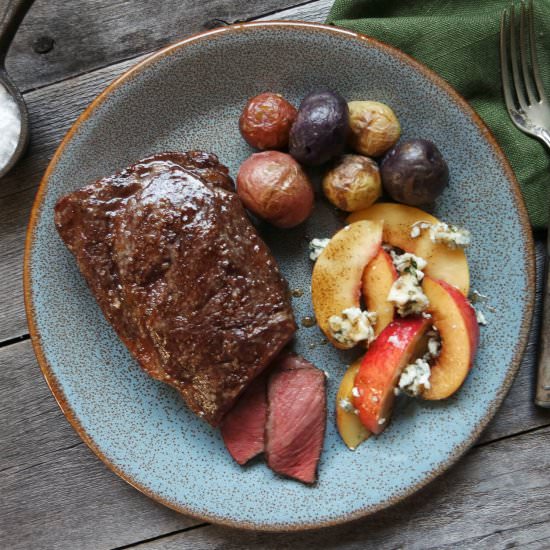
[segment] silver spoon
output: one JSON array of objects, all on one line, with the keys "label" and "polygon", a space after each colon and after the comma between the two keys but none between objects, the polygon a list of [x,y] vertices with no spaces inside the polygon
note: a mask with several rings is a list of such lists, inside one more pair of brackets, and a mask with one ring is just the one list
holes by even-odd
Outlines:
[{"label": "silver spoon", "polygon": [[8,76],[5,69],[5,61],[6,55],[17,30],[26,13],[33,3],[33,0],[3,0],[0,4],[0,85],[4,87],[7,92],[13,99],[19,111],[19,116],[21,123],[19,138],[15,149],[8,160],[0,166],[0,179],[9,172],[21,157],[25,151],[29,138],[29,133],[28,112],[23,97],[15,85]]}]

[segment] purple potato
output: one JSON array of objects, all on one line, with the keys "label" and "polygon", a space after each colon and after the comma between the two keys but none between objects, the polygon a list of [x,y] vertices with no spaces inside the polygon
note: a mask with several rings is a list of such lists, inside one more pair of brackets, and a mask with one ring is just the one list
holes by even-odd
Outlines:
[{"label": "purple potato", "polygon": [[383,158],[380,169],[383,188],[395,201],[414,206],[421,206],[431,203],[441,194],[448,183],[449,177],[448,166],[437,147],[430,141],[422,139],[413,139],[399,144],[390,150]]},{"label": "purple potato", "polygon": [[322,164],[343,152],[349,133],[349,112],[346,100],[338,93],[328,90],[311,92],[301,102],[296,120],[291,128],[289,140],[289,152],[297,160],[303,164],[313,166]]}]

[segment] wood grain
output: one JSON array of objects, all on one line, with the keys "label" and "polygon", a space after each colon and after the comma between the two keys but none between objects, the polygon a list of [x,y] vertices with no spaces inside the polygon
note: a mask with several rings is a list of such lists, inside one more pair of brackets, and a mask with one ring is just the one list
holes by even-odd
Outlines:
[{"label": "wood grain", "polygon": [[108,470],[85,445],[66,420],[49,390],[34,359],[30,340],[3,348],[0,354],[0,419],[0,439],[1,443],[0,464],[0,547],[11,550],[34,548],[84,548],[97,549],[118,546],[196,525],[200,523],[157,504],[131,487]]},{"label": "wood grain", "polygon": [[298,6],[290,8],[259,18],[262,20],[278,20],[282,19],[307,21],[323,23],[326,19],[334,1],[332,0],[316,0],[316,1],[304,3]]},{"label": "wood grain", "polygon": [[76,3],[59,0],[36,0],[16,35],[7,59],[7,70],[23,91],[43,86],[155,50],[189,35],[217,26],[242,20],[249,20],[301,3],[296,0],[212,0],[199,2],[192,0],[163,0],[159,2],[136,0],[80,0]]}]

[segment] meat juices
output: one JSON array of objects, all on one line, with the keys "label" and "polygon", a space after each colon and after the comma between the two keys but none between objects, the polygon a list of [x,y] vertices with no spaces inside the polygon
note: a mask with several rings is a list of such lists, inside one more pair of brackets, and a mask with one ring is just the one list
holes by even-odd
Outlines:
[{"label": "meat juices", "polygon": [[265,450],[268,466],[276,472],[296,479],[305,483],[313,483],[316,478],[316,471],[323,445],[326,425],[326,378],[324,372],[316,368],[309,362],[297,355],[286,354],[278,359],[268,383],[268,413],[266,427],[266,446]]},{"label": "meat juices", "polygon": [[152,376],[177,388],[190,408],[212,425],[217,425],[239,396],[275,357],[294,334],[296,327],[286,285],[269,250],[253,228],[233,187],[227,168],[219,163],[216,155],[200,152],[162,153],[147,158],[112,176],[101,179],[61,198],[55,206],[55,223],[62,239],[75,257],[79,267],[107,319],[143,369]]}]

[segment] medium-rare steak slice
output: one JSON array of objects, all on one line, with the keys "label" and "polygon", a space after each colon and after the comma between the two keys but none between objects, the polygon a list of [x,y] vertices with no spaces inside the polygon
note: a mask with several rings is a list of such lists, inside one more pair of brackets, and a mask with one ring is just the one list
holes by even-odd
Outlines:
[{"label": "medium-rare steak slice", "polygon": [[177,388],[191,409],[213,425],[217,425],[241,393],[292,337],[296,329],[287,289],[273,257],[247,218],[227,170],[214,155],[200,152],[158,154],[145,159],[117,174],[100,180],[61,198],[55,206],[55,222],[62,239],[76,258],[79,267],[105,315],[138,362],[149,374]]},{"label": "medium-rare steak slice", "polygon": [[326,423],[326,375],[300,356],[284,354],[277,361],[268,383],[268,414],[266,426],[265,453],[269,467],[276,472],[296,479],[305,483],[313,483],[316,478],[316,471],[323,445]]},{"label": "medium-rare steak slice", "polygon": [[221,434],[227,449],[236,462],[242,465],[264,451],[264,437],[267,414],[267,377],[263,374],[256,378],[240,397],[235,405],[225,416],[221,424]]}]

